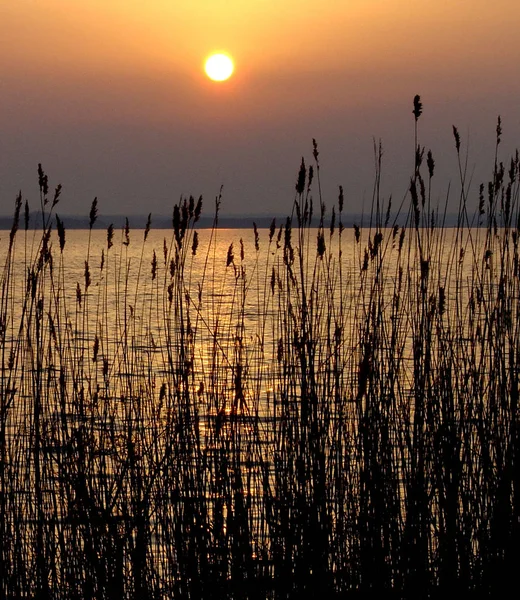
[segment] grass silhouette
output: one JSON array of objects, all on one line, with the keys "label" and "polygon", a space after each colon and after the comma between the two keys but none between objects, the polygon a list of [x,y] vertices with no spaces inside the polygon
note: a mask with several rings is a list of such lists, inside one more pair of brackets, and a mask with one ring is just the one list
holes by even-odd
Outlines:
[{"label": "grass silhouette", "polygon": [[460,189],[457,228],[444,227],[445,211],[433,201],[434,157],[419,144],[420,96],[414,97],[414,167],[407,196],[396,212],[379,194],[382,150],[376,147],[376,180],[369,222],[344,228],[345,201],[342,187],[329,213],[322,198],[318,147],[314,140],[312,167],[301,161],[291,216],[263,231],[253,226],[251,243],[230,244],[225,256],[218,255],[220,195],[216,201],[213,228],[204,236],[197,230],[203,199],[185,198],[173,207],[171,236],[159,247],[150,248],[151,219],[142,231],[108,229],[98,263],[92,230],[97,218],[97,199],[90,210],[83,274],[71,295],[65,225],[56,213],[62,187],[50,195],[47,175],[38,166],[42,230],[30,231],[28,204],[22,216],[22,195],[17,198],[0,281],[0,417],[0,583],[4,598],[260,598],[345,597],[435,598],[451,592],[471,597],[496,597],[514,584],[520,543],[519,386],[520,341],[519,296],[519,156],[513,156],[507,169],[499,159],[500,119],[491,181],[480,186],[477,213],[469,211],[470,195],[458,131],[454,130]]}]

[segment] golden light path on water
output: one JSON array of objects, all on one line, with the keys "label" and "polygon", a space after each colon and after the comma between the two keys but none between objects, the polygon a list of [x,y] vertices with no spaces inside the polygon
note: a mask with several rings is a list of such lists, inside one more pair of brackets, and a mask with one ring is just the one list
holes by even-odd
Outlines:
[{"label": "golden light path on water", "polygon": [[[218,354],[219,364],[230,366],[236,361],[238,337],[248,368],[248,376],[258,384],[248,392],[264,400],[276,384],[278,342],[290,325],[286,309],[301,311],[297,297],[291,300],[284,289],[284,232],[277,228],[270,241],[268,229],[260,231],[256,250],[253,228],[212,231],[202,229],[197,234],[198,246],[193,253],[193,237],[183,240],[185,254],[174,269],[175,239],[170,230],[151,230],[145,242],[143,230],[131,230],[127,241],[123,232],[116,232],[112,247],[108,249],[106,230],[68,230],[65,251],[61,256],[56,236],[52,238],[54,278],[62,277],[56,285],[61,286],[61,327],[67,326],[81,342],[85,357],[91,356],[95,337],[102,341],[104,355],[117,372],[123,345],[130,345],[144,378],[146,368],[157,380],[168,371],[168,347],[179,342],[182,329],[189,326],[194,375],[193,384],[197,390]],[[345,338],[342,343],[345,363],[357,364],[360,332],[373,289],[365,285],[371,270],[363,270],[368,232],[364,231],[358,243],[353,230],[345,230],[340,243],[339,234],[327,235],[325,256],[316,259],[317,229],[306,231],[304,243],[308,294],[314,286],[324,285],[323,297],[313,306],[318,336],[326,315],[341,320]],[[406,251],[398,253],[398,236],[388,229],[384,234],[385,268],[377,285],[383,286],[389,307]],[[447,229],[440,253],[445,267],[440,267],[439,276],[445,280],[444,287],[459,285],[472,276],[470,267],[466,273],[453,268],[453,247],[455,231]],[[19,265],[10,284],[22,293],[25,289],[24,276],[28,267]],[[26,254],[38,254],[29,235],[26,250],[18,243],[18,260],[25,261]],[[87,258],[91,284],[85,289],[85,265]],[[90,371],[102,370],[101,361],[89,365]],[[328,358],[326,352],[319,359],[325,363]],[[414,298],[403,297],[403,302],[413,302]],[[14,302],[22,306],[20,295]],[[293,277],[300,275],[295,267]]]}]

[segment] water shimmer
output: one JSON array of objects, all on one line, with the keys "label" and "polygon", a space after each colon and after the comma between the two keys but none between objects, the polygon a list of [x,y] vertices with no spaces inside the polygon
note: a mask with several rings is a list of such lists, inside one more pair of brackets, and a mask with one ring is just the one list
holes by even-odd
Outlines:
[{"label": "water shimmer", "polygon": [[9,597],[84,598],[284,598],[361,592],[426,598],[446,590],[499,590],[517,555],[520,494],[518,407],[520,347],[518,230],[512,226],[450,229],[441,227],[371,228],[313,227],[288,220],[263,230],[196,230],[192,211],[174,230],[66,231],[65,236],[19,231],[0,239],[0,256],[5,257],[0,310],[1,359],[0,586]]}]

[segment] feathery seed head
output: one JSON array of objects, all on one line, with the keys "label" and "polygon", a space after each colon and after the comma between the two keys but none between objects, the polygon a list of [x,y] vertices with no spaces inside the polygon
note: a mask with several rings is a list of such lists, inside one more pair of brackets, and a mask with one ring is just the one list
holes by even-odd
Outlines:
[{"label": "feathery seed head", "polygon": [[415,157],[416,170],[417,170],[421,167],[424,155],[424,147],[420,148],[422,147],[419,144],[416,149],[416,159]]},{"label": "feathery seed head", "polygon": [[62,253],[65,245],[65,230],[63,222],[61,220],[58,215],[56,215],[56,219],[57,229],[59,241],[60,250]]},{"label": "feathery seed head", "polygon": [[124,236],[125,238],[123,242],[124,246],[128,246],[130,242],[129,233],[129,223],[128,218],[125,218]]},{"label": "feathery seed head", "polygon": [[413,103],[414,105],[413,112],[415,119],[416,122],[422,114],[423,106],[420,99],[420,95],[415,95]]},{"label": "feathery seed head", "polygon": [[460,150],[460,135],[457,128],[453,124],[453,133],[455,140],[456,150],[458,154]]},{"label": "feathery seed head", "polygon": [[302,195],[305,189],[306,172],[306,168],[304,158],[302,157],[301,163],[299,171],[298,177],[295,188],[298,195]]},{"label": "feathery seed head", "polygon": [[91,283],[91,278],[90,274],[89,265],[88,261],[85,261],[85,268],[84,272],[85,282],[85,291],[87,290]]},{"label": "feathery seed head", "polygon": [[310,191],[312,184],[312,183],[314,176],[314,169],[312,165],[309,166],[308,180],[307,187],[307,191]]},{"label": "feathery seed head", "polygon": [[194,210],[194,222],[198,221],[200,217],[202,209],[202,194],[198,199],[197,203]]},{"label": "feathery seed head", "polygon": [[276,221],[274,217],[270,225],[269,232],[269,242],[271,242],[273,238],[275,232],[276,226]]},{"label": "feathery seed head", "polygon": [[149,213],[146,224],[144,234],[144,240],[145,242],[147,238],[150,230],[151,224],[151,213]]},{"label": "feathery seed head", "polygon": [[355,233],[355,237],[356,243],[359,243],[360,239],[360,228],[357,224],[353,224],[353,226]]},{"label": "feathery seed head", "polygon": [[113,246],[113,242],[114,228],[113,224],[110,224],[107,229],[107,248],[109,249]]},{"label": "feathery seed head", "polygon": [[231,243],[228,249],[226,261],[226,267],[229,267],[232,263],[234,259],[233,250],[233,243]]},{"label": "feathery seed head", "polygon": [[157,271],[157,259],[155,249],[153,252],[152,263],[151,261],[152,270],[151,268],[152,281],[155,280]]},{"label": "feathery seed head", "polygon": [[435,160],[434,162],[433,156],[431,150],[429,150],[427,154],[427,165],[429,173],[429,177],[432,178],[434,174]]},{"label": "feathery seed head", "polygon": [[97,206],[98,200],[97,202],[97,197],[95,197],[92,203],[89,218],[89,226],[91,230],[97,218]]},{"label": "feathery seed head", "polygon": [[60,184],[59,183],[55,190],[54,199],[53,197],[52,207],[54,207],[59,201],[62,189],[62,185]]},{"label": "feathery seed head", "polygon": [[318,160],[319,154],[316,139],[313,138],[312,142],[313,144],[313,156],[319,168]]},{"label": "feathery seed head", "polygon": [[47,175],[43,171],[41,163],[39,163],[38,166],[38,173],[40,192],[41,192],[43,196],[47,196],[48,192],[48,179]]}]

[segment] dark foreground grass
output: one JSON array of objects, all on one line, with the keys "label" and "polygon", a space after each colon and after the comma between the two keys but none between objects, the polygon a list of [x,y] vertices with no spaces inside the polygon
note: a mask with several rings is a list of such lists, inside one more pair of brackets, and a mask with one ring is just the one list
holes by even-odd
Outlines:
[{"label": "dark foreground grass", "polygon": [[[129,258],[131,232],[127,226],[118,234],[109,226],[102,254],[87,243],[83,276],[69,295],[65,226],[55,214],[61,189],[49,196],[47,175],[39,168],[43,229],[35,238],[19,197],[5,255],[0,294],[0,583],[2,596],[14,598],[374,598],[497,597],[516,584],[520,545],[519,380],[519,157],[515,155],[507,168],[499,161],[500,121],[497,130],[497,155],[487,187],[482,185],[476,213],[468,213],[469,193],[462,165],[458,225],[453,231],[443,226],[444,213],[432,199],[433,157],[418,143],[417,126],[423,107],[415,97],[415,164],[406,201],[406,227],[396,225],[403,214],[379,197],[377,168],[372,214],[366,226],[345,231],[343,190],[328,215],[320,195],[318,150],[314,144],[313,167],[300,166],[292,216],[264,231],[253,230],[251,255],[231,245],[224,256],[216,255],[219,199],[209,240],[199,247],[200,202],[187,198],[174,207],[171,235],[147,260],[150,224],[145,227],[138,265]],[[459,133],[454,129],[456,155],[461,166]],[[95,201],[90,212],[91,231],[98,213]]]}]

